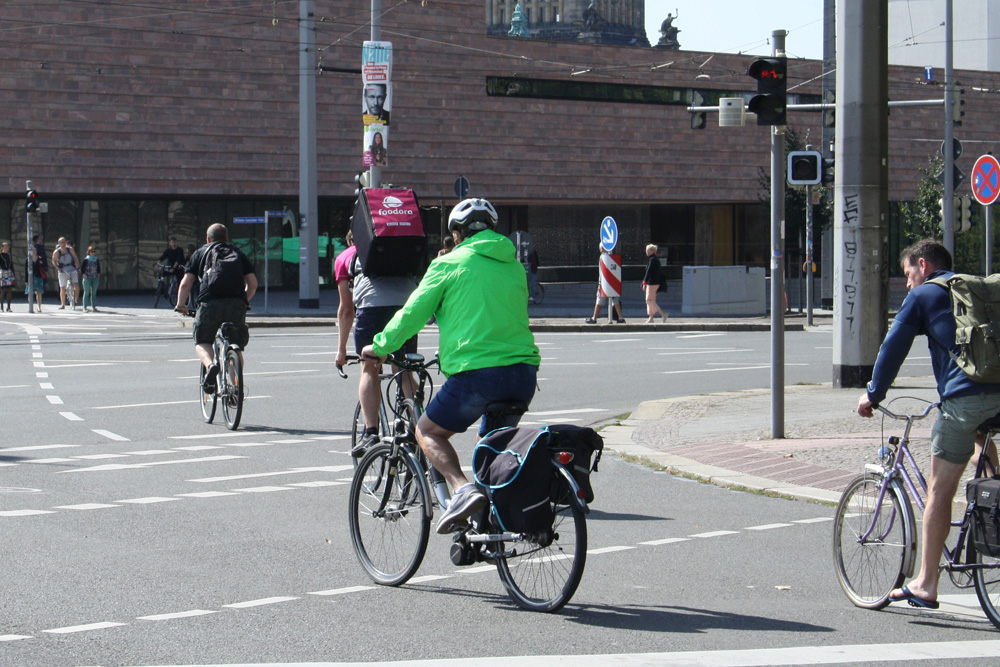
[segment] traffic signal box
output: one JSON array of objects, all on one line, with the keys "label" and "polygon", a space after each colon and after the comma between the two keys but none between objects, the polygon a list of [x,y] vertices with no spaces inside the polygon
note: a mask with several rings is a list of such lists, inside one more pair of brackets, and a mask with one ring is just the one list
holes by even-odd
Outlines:
[{"label": "traffic signal box", "polygon": [[783,57],[772,57],[770,58],[760,58],[752,62],[748,70],[748,75],[757,80],[757,95],[752,98],[748,104],[748,110],[757,115],[757,125],[786,126],[787,96],[787,59]]},{"label": "traffic signal box", "polygon": [[39,208],[38,195],[35,190],[28,190],[26,194],[26,208],[27,212],[32,213],[38,212]]},{"label": "traffic signal box", "polygon": [[819,185],[822,181],[822,167],[823,159],[820,151],[792,151],[788,153],[787,162],[787,182],[791,185]]}]

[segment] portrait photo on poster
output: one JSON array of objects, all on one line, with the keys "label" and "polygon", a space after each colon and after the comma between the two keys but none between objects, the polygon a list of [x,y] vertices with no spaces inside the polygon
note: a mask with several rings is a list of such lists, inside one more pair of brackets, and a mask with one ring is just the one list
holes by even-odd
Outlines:
[{"label": "portrait photo on poster", "polygon": [[388,126],[384,124],[377,123],[365,126],[364,141],[363,165],[367,167],[370,166],[378,166],[382,167],[387,166]]},{"label": "portrait photo on poster", "polygon": [[391,83],[368,83],[364,85],[362,106],[364,126],[376,123],[382,123],[388,125],[390,121],[391,101]]}]

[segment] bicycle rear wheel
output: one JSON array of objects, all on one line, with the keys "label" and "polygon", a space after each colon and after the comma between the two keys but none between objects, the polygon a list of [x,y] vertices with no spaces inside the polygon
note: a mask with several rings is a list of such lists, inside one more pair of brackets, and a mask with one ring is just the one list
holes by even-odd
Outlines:
[{"label": "bicycle rear wheel", "polygon": [[975,548],[970,534],[968,541],[968,562],[993,565],[994,567],[973,570],[973,580],[978,599],[985,614],[990,621],[996,628],[1000,629],[1000,582],[1000,559],[979,553]]},{"label": "bicycle rear wheel", "polygon": [[380,445],[372,448],[361,460],[352,481],[349,499],[349,519],[352,543],[356,554],[366,573],[377,583],[390,586],[398,586],[406,582],[418,569],[426,550],[430,529],[429,495],[422,472],[410,457],[401,452],[394,455],[390,445]]},{"label": "bicycle rear wheel", "polygon": [[553,503],[555,516],[550,542],[539,539],[511,541],[496,545],[498,552],[511,554],[497,558],[496,564],[500,578],[511,598],[522,608],[533,611],[552,612],[559,610],[571,599],[581,581],[586,559],[587,543],[586,519],[583,512],[565,496],[561,500],[569,504]]},{"label": "bicycle rear wheel", "polygon": [[[880,476],[865,474],[852,480],[842,495],[835,512],[833,541],[834,561],[838,581],[851,602],[861,608],[880,609],[889,604],[888,596],[893,589],[902,585],[909,541],[910,529],[896,487],[889,486],[879,506],[878,500],[883,480]],[[868,537],[861,541],[866,532]]]},{"label": "bicycle rear wheel", "polygon": [[200,369],[199,384],[199,393],[201,406],[203,417],[206,423],[212,423],[216,413],[218,396],[217,393],[208,393],[204,391],[204,381],[207,372],[203,364],[199,364]]},{"label": "bicycle rear wheel", "polygon": [[534,293],[534,303],[537,305],[543,303],[545,296],[545,288],[543,284],[539,282],[536,285]]},{"label": "bicycle rear wheel", "polygon": [[223,413],[227,427],[231,430],[236,430],[239,425],[242,413],[244,398],[243,373],[242,365],[239,354],[235,349],[230,348],[226,352],[225,362],[223,368],[225,379],[222,385],[223,389],[222,404]]}]

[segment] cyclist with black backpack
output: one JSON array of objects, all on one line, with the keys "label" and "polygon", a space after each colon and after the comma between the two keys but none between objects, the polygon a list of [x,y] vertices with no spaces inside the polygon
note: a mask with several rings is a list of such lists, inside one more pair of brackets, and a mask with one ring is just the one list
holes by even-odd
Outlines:
[{"label": "cyclist with black backpack", "polygon": [[194,320],[193,331],[198,356],[207,371],[204,382],[204,391],[214,394],[219,368],[214,359],[213,344],[216,333],[223,322],[231,322],[238,326],[238,332],[230,340],[242,349],[248,344],[249,334],[246,324],[246,312],[249,308],[249,301],[256,292],[258,285],[253,265],[243,252],[229,243],[228,232],[223,224],[212,224],[206,232],[206,244],[193,253],[185,270],[178,292],[176,311],[184,314],[188,314],[187,299],[196,280],[200,280],[200,289],[196,299],[198,306]]}]

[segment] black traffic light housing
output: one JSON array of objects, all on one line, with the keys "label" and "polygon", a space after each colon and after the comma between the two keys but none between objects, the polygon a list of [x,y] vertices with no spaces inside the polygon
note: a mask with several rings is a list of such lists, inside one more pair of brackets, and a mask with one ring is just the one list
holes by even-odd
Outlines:
[{"label": "black traffic light housing", "polygon": [[772,57],[770,58],[760,58],[752,62],[747,72],[749,76],[757,80],[757,94],[748,102],[748,110],[757,115],[757,125],[775,125],[782,126],[786,125],[787,97],[787,59],[783,57]]},{"label": "black traffic light housing", "polygon": [[[707,124],[707,116],[706,112],[692,112],[691,119],[691,129],[704,129]],[[696,107],[703,106],[705,102],[704,96],[700,93],[694,91],[692,94],[692,106]]]},{"label": "black traffic light housing", "polygon": [[817,185],[822,182],[823,160],[822,155],[819,151],[808,150],[804,151],[792,151],[787,154],[787,181],[789,185]]},{"label": "black traffic light housing", "polygon": [[27,212],[32,213],[39,211],[38,193],[34,190],[28,190],[26,194],[26,208]]}]

